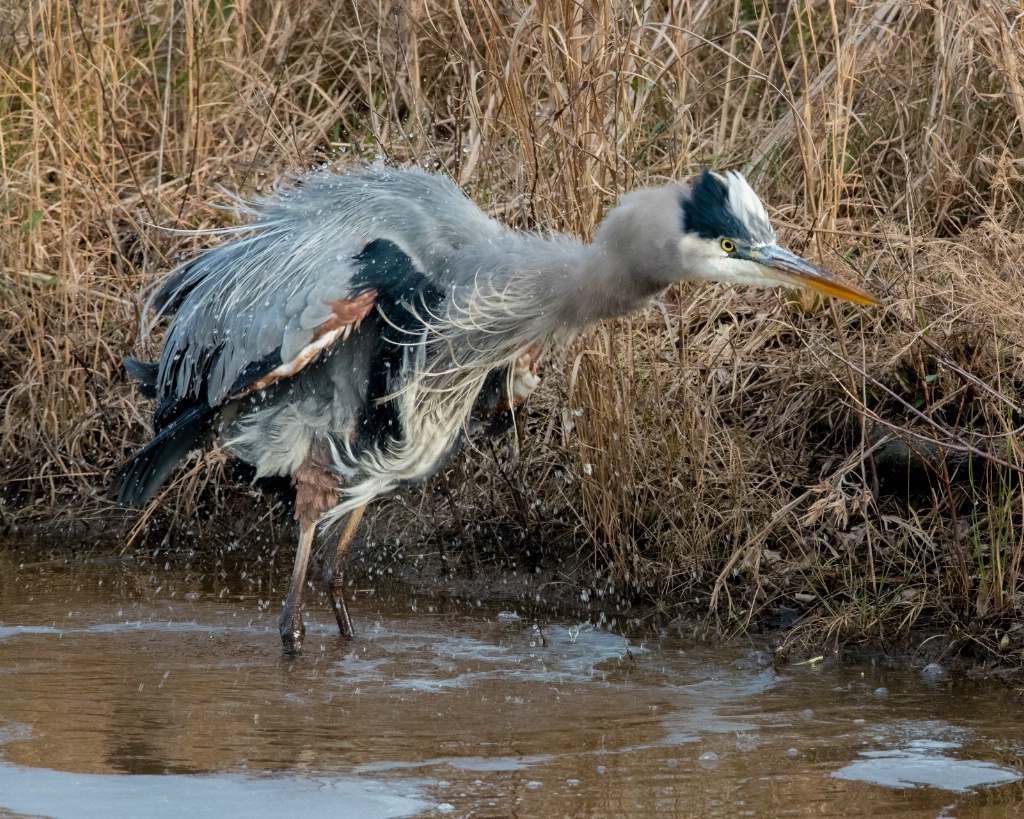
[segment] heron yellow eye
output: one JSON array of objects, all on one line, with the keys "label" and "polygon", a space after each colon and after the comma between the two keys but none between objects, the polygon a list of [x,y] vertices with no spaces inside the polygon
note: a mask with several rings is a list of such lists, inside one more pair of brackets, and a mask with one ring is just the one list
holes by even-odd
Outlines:
[{"label": "heron yellow eye", "polygon": [[734,242],[728,239],[721,239],[721,249],[727,253],[733,253],[736,249]]}]

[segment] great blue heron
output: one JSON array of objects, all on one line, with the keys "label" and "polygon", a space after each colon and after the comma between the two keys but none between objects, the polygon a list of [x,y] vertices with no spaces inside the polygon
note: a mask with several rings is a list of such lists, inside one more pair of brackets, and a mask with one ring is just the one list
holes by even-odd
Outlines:
[{"label": "great blue heron", "polygon": [[688,184],[675,182],[630,193],[606,216],[589,246],[571,238],[515,231],[487,216],[445,177],[413,169],[366,168],[343,176],[323,169],[246,209],[255,222],[223,232],[238,238],[207,251],[168,274],[149,301],[156,318],[172,316],[158,364],[127,359],[126,370],[143,383],[143,392],[158,399],[152,440],[121,469],[110,491],[120,504],[140,505],[151,499],[179,461],[218,438],[234,456],[255,467],[257,476],[289,476],[296,490],[295,514],[300,530],[294,569],[279,628],[287,652],[299,652],[304,635],[300,603],[316,526],[349,516],[332,560],[324,559],[327,588],[340,632],[353,636],[342,585],[345,557],[367,502],[400,486],[417,483],[435,472],[457,449],[466,429],[477,422],[496,427],[538,387],[537,362],[545,349],[597,321],[637,313],[677,280],[703,280],[761,286],[804,286],[861,304],[878,303],[872,296],[782,248],[758,197],[741,174],[704,172]]}]

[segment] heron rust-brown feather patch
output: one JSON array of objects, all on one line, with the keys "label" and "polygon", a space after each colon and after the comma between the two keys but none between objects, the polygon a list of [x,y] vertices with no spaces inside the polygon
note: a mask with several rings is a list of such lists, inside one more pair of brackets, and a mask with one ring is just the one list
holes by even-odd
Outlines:
[{"label": "heron rust-brown feather patch", "polygon": [[327,469],[325,456],[311,453],[304,463],[296,470],[292,477],[292,482],[296,489],[294,518],[301,523],[312,524],[316,523],[322,514],[338,502],[340,489],[337,476]]},{"label": "heron rust-brown feather patch", "polygon": [[265,389],[281,379],[294,376],[307,366],[317,360],[322,352],[340,338],[344,341],[356,329],[372,309],[376,301],[377,290],[370,289],[350,299],[340,299],[329,302],[333,315],[316,328],[311,343],[302,348],[292,360],[283,363],[239,392],[232,394],[229,398],[236,400]]},{"label": "heron rust-brown feather patch", "polygon": [[377,293],[376,289],[370,289],[350,299],[339,299],[328,302],[334,314],[316,329],[313,338],[314,343],[320,339],[323,335],[350,327],[355,329],[368,314],[375,304]]}]

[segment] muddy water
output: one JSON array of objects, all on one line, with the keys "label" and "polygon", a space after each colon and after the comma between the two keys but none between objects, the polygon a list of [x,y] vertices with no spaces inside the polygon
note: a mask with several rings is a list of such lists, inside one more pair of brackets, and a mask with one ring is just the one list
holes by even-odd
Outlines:
[{"label": "muddy water", "polygon": [[615,634],[572,619],[548,618],[485,603],[448,603],[397,593],[360,594],[352,607],[359,641],[341,643],[327,608],[315,598],[307,617],[307,652],[295,661],[282,657],[275,628],[280,592],[269,593],[275,579],[202,568],[193,562],[120,560],[24,563],[21,551],[0,552],[0,814],[66,817],[155,816],[416,816],[537,817],[842,815],[947,817],[1024,815],[1024,709],[1015,691],[916,671],[808,666],[773,671],[767,647],[743,643],[709,646],[657,633]]}]

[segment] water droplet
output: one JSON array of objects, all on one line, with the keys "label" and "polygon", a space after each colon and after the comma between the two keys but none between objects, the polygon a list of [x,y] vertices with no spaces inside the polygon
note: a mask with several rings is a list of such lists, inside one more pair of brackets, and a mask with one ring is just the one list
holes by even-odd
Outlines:
[{"label": "water droplet", "polygon": [[703,753],[699,758],[698,761],[702,768],[709,770],[716,768],[718,766],[719,760],[718,755],[711,751]]},{"label": "water droplet", "polygon": [[736,746],[738,750],[745,752],[755,750],[758,746],[757,738],[752,732],[738,732],[736,735]]}]

